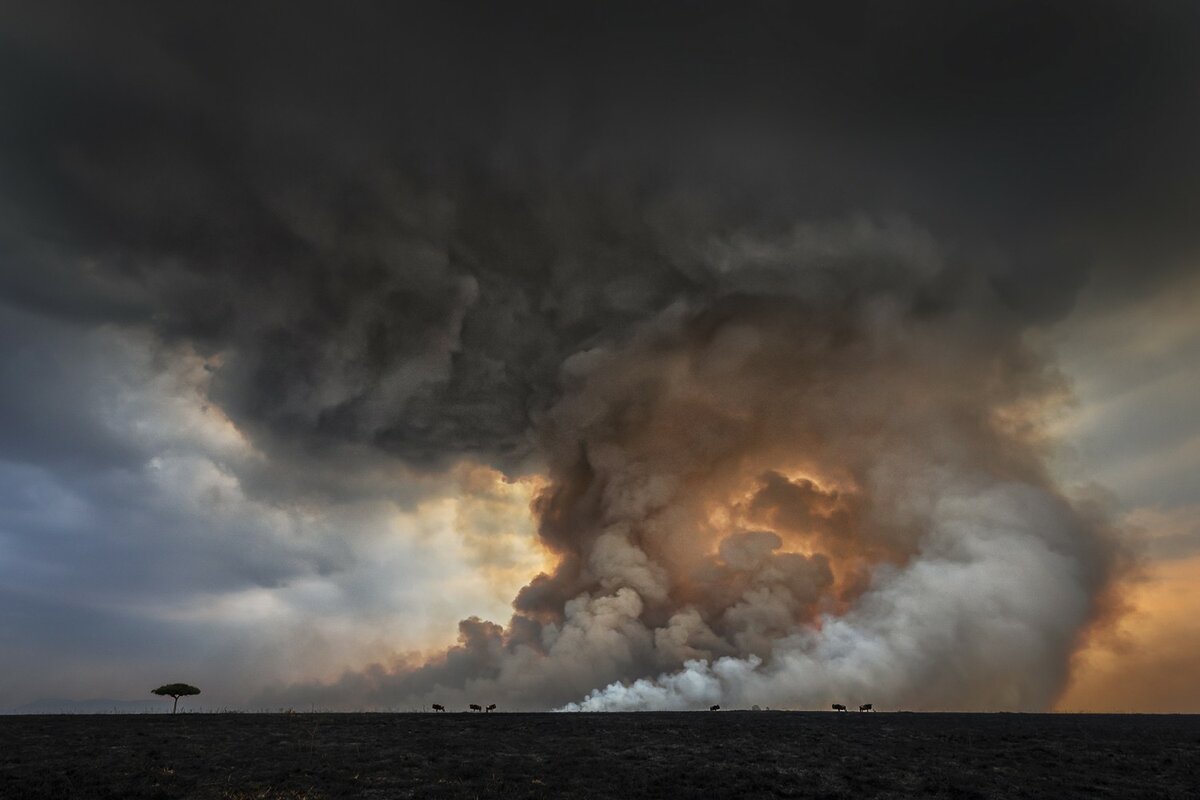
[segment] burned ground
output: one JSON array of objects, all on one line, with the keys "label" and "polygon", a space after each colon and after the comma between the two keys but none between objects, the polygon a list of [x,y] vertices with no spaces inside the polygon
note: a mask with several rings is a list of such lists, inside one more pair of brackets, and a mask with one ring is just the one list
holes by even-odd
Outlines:
[{"label": "burned ground", "polygon": [[1200,796],[1200,716],[853,713],[762,712],[589,714],[211,714],[0,717],[0,796],[28,798],[213,798],[592,797],[600,798],[713,797],[1180,798]]}]

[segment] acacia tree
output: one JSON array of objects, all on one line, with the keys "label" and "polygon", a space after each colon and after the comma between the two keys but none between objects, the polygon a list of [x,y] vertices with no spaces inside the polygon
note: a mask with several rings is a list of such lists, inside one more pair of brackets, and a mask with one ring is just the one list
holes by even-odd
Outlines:
[{"label": "acacia tree", "polygon": [[178,701],[179,697],[197,695],[201,693],[198,688],[184,683],[173,683],[164,685],[152,690],[152,694],[160,696],[169,696],[174,698],[174,703],[172,713],[176,713]]}]

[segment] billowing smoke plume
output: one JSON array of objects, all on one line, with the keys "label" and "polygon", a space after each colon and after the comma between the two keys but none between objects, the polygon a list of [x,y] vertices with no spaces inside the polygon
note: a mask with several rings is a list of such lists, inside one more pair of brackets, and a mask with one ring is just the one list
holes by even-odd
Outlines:
[{"label": "billowing smoke plume", "polygon": [[[59,326],[130,333],[205,372],[195,391],[253,456],[220,464],[241,495],[272,508],[325,509],[362,503],[409,508],[463,462],[546,479],[532,510],[555,567],[520,590],[509,621],[464,620],[455,648],[264,696],[260,705],[404,707],[486,701],[512,708],[661,708],[730,705],[809,706],[860,700],[912,708],[1044,708],[1059,692],[1076,639],[1095,614],[1117,560],[1103,517],[1060,491],[1048,473],[1041,423],[1068,390],[1028,335],[1066,315],[1086,283],[1104,274],[1113,293],[1142,291],[1195,264],[1200,122],[1195,99],[1197,9],[1189,4],[1099,4],[1085,15],[1061,3],[653,4],[383,4],[255,6],[216,16],[206,2],[124,9],[60,0],[0,8],[0,98],[6,111],[0,164],[0,311]],[[135,469],[141,456],[75,431],[88,390],[40,389],[20,348],[1,405],[0,456],[72,472],[88,460]],[[297,575],[336,573],[342,560],[322,557],[285,575],[253,570],[264,594]]]},{"label": "billowing smoke plume", "polygon": [[785,236],[708,241],[696,253],[713,280],[706,295],[682,299],[615,340],[575,352],[560,366],[560,397],[536,421],[536,441],[551,482],[535,503],[541,540],[559,559],[554,573],[539,575],[518,594],[507,627],[474,619],[462,622],[459,645],[422,666],[348,676],[326,696],[403,705],[488,697],[510,708],[675,709],[722,705],[816,706],[847,699],[914,708],[1044,709],[1062,688],[1070,654],[1112,566],[1103,523],[1065,498],[1046,474],[1038,420],[1062,393],[1056,374],[1022,341],[1022,326],[985,282],[949,262],[931,238],[906,225],[858,223],[797,227]]}]

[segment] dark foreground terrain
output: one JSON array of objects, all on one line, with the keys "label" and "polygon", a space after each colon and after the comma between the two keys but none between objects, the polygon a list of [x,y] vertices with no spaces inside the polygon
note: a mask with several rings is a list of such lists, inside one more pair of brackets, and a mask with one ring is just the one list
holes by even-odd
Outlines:
[{"label": "dark foreground terrain", "polygon": [[585,797],[610,798],[695,797],[1169,798],[1200,798],[1200,716],[1170,716],[719,712],[615,714],[211,714],[0,717],[0,796],[7,798],[224,798]]}]

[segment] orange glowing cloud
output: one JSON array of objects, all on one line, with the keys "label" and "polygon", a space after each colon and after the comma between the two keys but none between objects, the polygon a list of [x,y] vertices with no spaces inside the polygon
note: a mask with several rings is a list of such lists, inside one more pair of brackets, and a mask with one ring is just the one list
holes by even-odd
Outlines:
[{"label": "orange glowing cloud", "polygon": [[1200,555],[1182,559],[1150,563],[1140,575],[1125,582],[1123,597],[1130,610],[1117,623],[1115,629],[1095,638],[1075,657],[1072,681],[1054,708],[1060,711],[1186,713],[1200,712],[1200,645]]},{"label": "orange glowing cloud", "polygon": [[494,599],[506,605],[531,575],[552,570],[557,559],[536,536],[534,519],[530,510],[532,499],[548,482],[544,476],[534,475],[511,480],[495,469],[475,463],[463,463],[456,470],[459,491],[454,501],[454,530],[460,538],[459,557],[470,570],[470,580],[485,583]]}]

